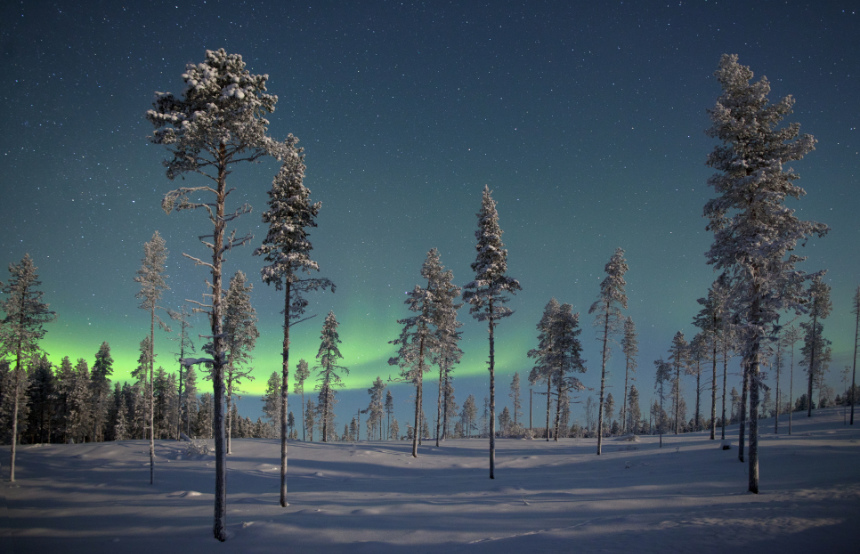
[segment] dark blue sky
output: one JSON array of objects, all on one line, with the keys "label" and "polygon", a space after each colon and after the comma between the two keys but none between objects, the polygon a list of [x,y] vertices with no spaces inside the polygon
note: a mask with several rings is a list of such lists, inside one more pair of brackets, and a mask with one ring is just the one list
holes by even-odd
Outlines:
[{"label": "dark blue sky", "polygon": [[[314,357],[323,315],[332,309],[338,316],[349,386],[365,390],[376,376],[394,374],[386,363],[404,311],[403,294],[420,281],[419,268],[428,250],[436,246],[459,284],[469,281],[480,192],[486,183],[493,189],[509,254],[509,272],[524,288],[510,304],[517,312],[498,328],[500,373],[505,394],[511,373],[531,368],[525,352],[535,346],[535,325],[552,295],[581,311],[588,386],[599,384],[599,352],[587,310],[596,297],[604,266],[617,246],[627,250],[629,311],[640,331],[639,386],[646,398],[653,387],[653,359],[664,355],[676,330],[696,334],[690,322],[715,275],[702,256],[712,240],[701,214],[708,197],[706,157],[716,144],[703,133],[720,90],[712,75],[722,53],[732,53],[773,84],[772,100],[791,93],[798,100],[792,120],[818,139],[817,150],[795,165],[808,196],[794,204],[802,218],[829,223],[831,234],[804,247],[808,270],[828,268],[835,310],[824,326],[834,348],[831,381],[840,391],[839,372],[851,359],[853,320],[847,305],[860,280],[858,194],[860,103],[860,23],[854,2],[489,2],[207,2],[5,2],[0,8],[3,72],[0,89],[5,108],[0,115],[1,260],[4,266],[30,252],[39,268],[47,299],[59,315],[43,344],[56,362],[62,355],[92,360],[102,341],[110,342],[120,376],[130,372],[149,322],[133,296],[144,243],[157,228],[167,240],[171,290],[163,302],[176,308],[185,298],[200,299],[206,274],[180,255],[206,255],[195,237],[208,231],[203,214],[163,214],[159,199],[172,187],[161,166],[165,149],[148,143],[151,126],[143,119],[156,90],[181,93],[184,64],[202,62],[206,48],[241,53],[253,73],[269,73],[269,91],[280,97],[269,131],[277,139],[293,132],[306,149],[307,185],[323,207],[313,239],[322,274],[337,282],[338,292],[312,298],[320,317],[295,328],[293,359]],[[230,254],[225,273],[241,269],[251,276],[262,333],[255,355],[256,381],[246,388],[255,397],[279,362],[281,297],[257,280],[260,262],[248,248]],[[457,399],[485,394],[486,330],[462,311],[465,333]],[[235,202],[249,201],[256,212],[239,220],[237,230],[265,236],[259,217],[277,165],[266,162],[234,172]],[[619,397],[624,375],[617,350],[610,367],[612,392]],[[161,335],[159,363],[172,368],[174,345]],[[206,332],[201,318],[194,332]]]}]

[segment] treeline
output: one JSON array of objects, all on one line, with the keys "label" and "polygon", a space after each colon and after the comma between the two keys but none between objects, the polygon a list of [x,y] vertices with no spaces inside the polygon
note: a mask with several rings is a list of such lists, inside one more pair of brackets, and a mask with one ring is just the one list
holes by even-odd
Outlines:
[{"label": "treeline", "polygon": [[[99,348],[92,366],[82,358],[73,363],[67,356],[55,367],[44,353],[33,355],[19,369],[17,434],[20,444],[55,443],[77,443],[150,438],[150,428],[145,407],[150,390],[144,366],[138,366],[132,373],[132,380],[123,383],[110,381],[113,367],[109,344],[105,342]],[[211,393],[198,394],[196,372],[192,367],[182,372],[182,382],[180,387],[178,374],[158,367],[154,374],[152,387],[153,409],[153,427],[154,439],[213,438],[213,397]],[[4,359],[0,364],[0,439],[5,445],[11,442],[15,395],[15,369]],[[276,436],[273,425],[259,418],[255,421],[240,415],[234,403],[230,415],[233,438],[270,438]]]}]

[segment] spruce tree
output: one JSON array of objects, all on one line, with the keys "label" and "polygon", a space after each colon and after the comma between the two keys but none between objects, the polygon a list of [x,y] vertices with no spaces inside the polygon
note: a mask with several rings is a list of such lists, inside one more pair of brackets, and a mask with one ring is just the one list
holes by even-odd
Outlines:
[{"label": "spruce tree", "polygon": [[321,343],[316,358],[320,361],[316,369],[320,371],[317,378],[319,394],[321,417],[321,440],[325,442],[337,432],[330,426],[333,422],[333,411],[335,400],[335,388],[344,386],[339,371],[349,374],[348,368],[337,365],[338,360],[343,358],[337,345],[341,342],[337,331],[338,323],[334,313],[330,311],[325,320],[320,337]]},{"label": "spruce tree", "polygon": [[[634,321],[628,316],[624,321],[623,333],[621,341],[622,350],[625,356],[625,378],[624,393],[621,416],[622,424],[622,434],[627,432],[628,391],[628,383],[631,379],[630,374],[636,371],[637,364],[636,357],[638,353],[638,341]],[[638,421],[639,415],[633,421]]]},{"label": "spruce tree", "polygon": [[471,267],[475,274],[475,280],[464,286],[463,300],[471,305],[470,312],[478,322],[488,322],[489,340],[489,419],[488,423],[489,447],[489,478],[494,480],[495,452],[495,339],[494,332],[499,320],[512,315],[513,311],[504,305],[509,301],[509,296],[522,289],[517,280],[507,276],[507,252],[501,239],[502,234],[495,202],[492,197],[489,187],[485,186],[482,195],[482,206],[478,214],[478,229],[475,234],[477,241],[476,248],[477,256]]},{"label": "spruce tree", "polygon": [[[302,409],[300,413],[304,414],[305,407],[304,394],[304,384],[310,374],[308,363],[304,359],[300,359],[296,367],[296,372],[294,376],[295,384],[295,389],[301,396],[301,405]],[[302,416],[302,441],[306,440],[306,435],[305,418]]]},{"label": "spruce tree", "polygon": [[3,353],[14,357],[12,403],[11,447],[10,464],[10,482],[15,482],[15,467],[18,436],[18,420],[21,397],[24,393],[23,388],[27,381],[25,362],[28,357],[37,351],[39,342],[47,331],[42,327],[55,319],[56,315],[43,300],[43,292],[39,290],[41,283],[38,279],[35,266],[29,254],[25,254],[20,263],[9,265],[10,280],[4,283],[0,282],[0,292],[6,296],[0,304],[4,316],[0,323],[0,349]]},{"label": "spruce tree", "polygon": [[812,401],[813,385],[819,375],[823,374],[829,358],[829,340],[822,337],[823,325],[820,320],[826,319],[833,307],[830,298],[830,286],[823,282],[820,275],[814,277],[808,290],[810,321],[799,324],[805,330],[804,345],[801,350],[803,357],[803,364],[807,369],[808,380],[807,397],[807,416],[812,417]]},{"label": "spruce tree", "polygon": [[624,250],[618,247],[605,267],[606,277],[601,283],[599,296],[589,309],[589,314],[595,314],[594,326],[600,331],[598,339],[601,343],[601,381],[599,397],[598,418],[597,455],[601,455],[605,387],[606,379],[606,366],[610,355],[609,342],[614,334],[620,331],[619,327],[623,321],[621,308],[627,309],[627,298],[625,290],[626,283],[624,277],[628,267],[624,257]]},{"label": "spruce tree", "polygon": [[529,351],[526,356],[535,359],[535,363],[529,374],[529,382],[533,385],[540,383],[545,383],[547,388],[545,393],[547,401],[546,406],[546,441],[550,441],[550,423],[551,401],[553,377],[555,373],[554,358],[552,357],[554,341],[553,332],[553,323],[557,317],[557,313],[560,308],[559,302],[552,297],[545,307],[541,318],[537,325],[538,333],[538,347]]},{"label": "spruce tree", "polygon": [[253,380],[252,369],[247,365],[251,358],[251,352],[255,347],[259,332],[256,325],[257,321],[256,311],[251,305],[250,294],[254,286],[248,282],[243,271],[237,271],[231,279],[224,301],[223,328],[227,357],[227,362],[224,371],[226,389],[227,419],[226,426],[227,454],[232,453],[231,444],[233,422],[231,408],[233,404],[233,397],[238,394],[238,388],[244,380]]},{"label": "spruce tree", "polygon": [[673,431],[675,435],[679,434],[681,422],[680,411],[681,404],[680,381],[682,369],[686,374],[686,370],[689,365],[689,345],[681,331],[677,331],[673,339],[669,352],[669,362],[671,363],[674,374],[673,385],[673,404],[674,418]]},{"label": "spruce tree", "polygon": [[96,354],[96,359],[92,369],[91,376],[93,420],[92,436],[94,441],[103,441],[106,427],[108,411],[108,399],[110,392],[110,376],[113,371],[113,360],[110,354],[110,348],[107,342],[103,342]]},{"label": "spruce tree", "polygon": [[765,77],[752,84],[753,73],[748,67],[739,65],[737,55],[723,55],[714,76],[724,91],[709,114],[713,123],[706,133],[721,142],[708,157],[707,164],[718,172],[707,180],[718,196],[705,203],[704,214],[709,221],[707,229],[714,232],[714,242],[706,257],[716,270],[724,272],[731,295],[731,310],[741,330],[743,365],[750,376],[750,421],[749,492],[759,492],[758,428],[757,421],[761,359],[768,339],[773,336],[780,314],[786,310],[802,310],[803,283],[809,277],[795,267],[803,258],[794,253],[797,244],[811,235],[823,236],[828,230],[824,224],[799,220],[792,209],[785,207],[786,197],[797,199],[806,193],[793,183],[799,176],[786,163],[799,160],[814,148],[815,139],[809,135],[799,136],[799,124],[780,125],[785,116],[791,113],[794,101],[790,95],[773,104],[769,102],[770,85]]}]

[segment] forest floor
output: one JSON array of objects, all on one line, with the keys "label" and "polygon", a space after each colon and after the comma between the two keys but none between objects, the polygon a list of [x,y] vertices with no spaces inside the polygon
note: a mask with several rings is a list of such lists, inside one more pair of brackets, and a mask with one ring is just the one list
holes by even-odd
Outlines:
[{"label": "forest floor", "polygon": [[259,439],[234,440],[228,463],[228,541],[222,544],[213,539],[214,461],[212,454],[192,454],[187,442],[157,441],[155,484],[149,485],[148,441],[65,445],[31,445],[19,447],[15,483],[8,483],[9,448],[4,446],[0,455],[0,553],[180,553],[347,552],[352,554],[386,552],[660,552],[725,552],[729,550],[779,552],[856,552],[860,531],[860,423],[845,426],[843,409],[817,410],[811,419],[795,413],[790,437],[786,417],[780,419],[780,435],[773,434],[773,419],[760,421],[760,495],[747,493],[747,463],[738,462],[736,425],[726,430],[732,449],[724,450],[705,433],[664,435],[662,449],[656,436],[605,439],[603,454],[596,456],[596,439],[530,440],[496,440],[496,479],[488,479],[488,440],[449,440],[437,449],[429,441],[419,448],[419,458],[411,458],[411,442],[289,443],[288,508],[279,507],[279,441]]}]

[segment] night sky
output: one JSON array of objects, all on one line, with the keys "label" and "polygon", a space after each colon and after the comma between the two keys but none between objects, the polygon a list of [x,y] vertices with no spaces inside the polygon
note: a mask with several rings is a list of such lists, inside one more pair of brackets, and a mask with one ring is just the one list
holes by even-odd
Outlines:
[{"label": "night sky", "polygon": [[[196,236],[212,231],[203,212],[164,213],[159,206],[164,193],[185,183],[168,181],[161,163],[168,151],[147,141],[153,127],[143,118],[157,91],[182,92],[185,64],[202,62],[207,48],[242,54],[251,72],[269,74],[268,90],[280,98],[269,131],[278,140],[293,132],[306,150],[306,185],[323,205],[312,239],[322,275],[335,281],[338,292],[311,295],[313,319],[293,328],[292,367],[302,356],[314,365],[323,318],[330,309],[337,315],[349,389],[336,413],[344,424],[375,377],[397,376],[387,362],[406,310],[404,293],[420,283],[420,266],[433,246],[460,285],[470,282],[481,190],[486,183],[493,190],[508,251],[509,272],[524,288],[509,304],[516,312],[497,328],[497,403],[502,410],[513,371],[528,372],[542,308],[553,295],[581,313],[587,386],[599,386],[599,348],[587,309],[596,298],[605,265],[617,246],[626,250],[629,310],[640,334],[638,382],[644,415],[654,382],[653,360],[665,354],[676,331],[695,334],[691,321],[716,274],[703,258],[712,240],[701,210],[712,194],[704,161],[716,143],[705,135],[708,113],[721,91],[713,76],[722,53],[738,53],[740,62],[772,82],[772,101],[791,93],[797,101],[791,120],[818,139],[817,149],[795,165],[808,196],[792,204],[802,218],[828,223],[833,231],[803,248],[808,271],[826,268],[835,308],[824,329],[833,344],[830,383],[841,392],[840,371],[851,362],[854,327],[848,304],[860,280],[858,168],[860,161],[860,7],[856,2],[361,2],[110,2],[47,2],[28,0],[0,4],[2,61],[0,129],[0,261],[4,267],[30,253],[38,267],[46,300],[58,314],[41,344],[56,364],[65,355],[92,361],[102,341],[110,343],[117,379],[125,379],[136,364],[139,341],[149,332],[148,314],[137,308],[135,276],[147,241],[157,229],[167,241],[169,286],[162,303],[176,310],[185,299],[201,300],[207,272],[180,255],[207,256]],[[268,161],[236,170],[229,179],[232,207],[246,200],[256,211],[238,220],[236,230],[256,234],[251,246],[228,254],[225,277],[240,269],[249,274],[262,335],[254,353],[255,381],[247,385],[243,411],[255,417],[268,374],[279,369],[283,294],[259,281],[261,259],[250,254],[266,234],[260,216],[278,163]],[[458,404],[470,393],[486,396],[487,331],[462,309],[464,359],[455,371]],[[616,346],[610,365],[610,389],[620,404],[624,361]],[[157,334],[158,363],[174,372],[176,344]],[[395,393],[399,419],[408,417],[408,392],[402,385]],[[425,408],[435,415],[435,386]],[[689,377],[682,387],[689,399],[695,386]],[[207,334],[202,316],[191,332]]]}]

